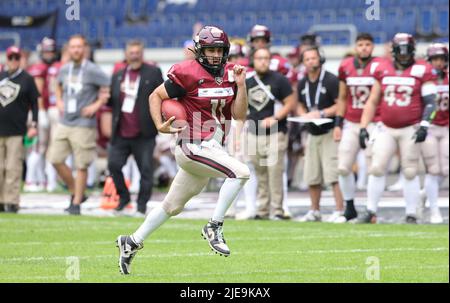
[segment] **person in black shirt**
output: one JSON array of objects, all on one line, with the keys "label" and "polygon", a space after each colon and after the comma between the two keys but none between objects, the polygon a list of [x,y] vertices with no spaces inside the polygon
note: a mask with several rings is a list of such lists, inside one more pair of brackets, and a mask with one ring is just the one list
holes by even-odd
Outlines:
[{"label": "person in black shirt", "polygon": [[289,80],[284,76],[269,69],[271,55],[268,49],[263,48],[255,51],[252,56],[255,71],[254,75],[246,80],[249,103],[249,112],[247,118],[248,122],[247,155],[255,169],[258,184],[257,191],[257,198],[259,207],[257,217],[264,219],[270,216],[274,219],[288,219],[283,209],[283,184],[284,162],[288,143],[287,128],[287,116],[296,106],[295,98]]},{"label": "person in black shirt", "polygon": [[153,155],[155,144],[155,138],[158,133],[149,112],[148,96],[163,82],[161,70],[157,67],[143,63],[143,55],[144,47],[143,43],[137,40],[132,40],[127,43],[125,52],[127,60],[127,66],[113,75],[111,87],[111,97],[107,105],[113,108],[112,137],[108,160],[108,166],[118,193],[120,197],[120,202],[116,210],[120,212],[128,205],[131,199],[123,176],[122,169],[130,155],[134,156],[141,176],[139,193],[137,200],[137,216],[145,216],[147,203],[151,197],[153,184]]},{"label": "person in black shirt", "polygon": [[[32,77],[25,71],[20,68],[20,63],[21,53],[18,47],[12,46],[7,49],[7,66],[8,70],[0,73],[0,212],[10,212],[15,213],[19,210],[20,194],[20,189],[23,166],[23,162],[25,155],[24,144],[24,136],[27,135],[29,139],[35,137],[37,133],[38,108],[37,101],[39,93]],[[31,108],[32,112],[32,121],[31,125],[27,130],[27,123],[28,113]]]},{"label": "person in black shirt", "polygon": [[332,131],[334,127],[334,117],[337,109],[336,100],[338,96],[339,88],[339,81],[336,76],[326,71],[322,67],[324,60],[317,47],[312,46],[305,49],[301,54],[302,62],[305,66],[307,70],[307,74],[298,84],[298,96],[300,104],[298,108],[298,114],[304,118],[309,119],[332,118],[331,122],[319,125],[314,123],[307,123],[306,125],[309,133],[306,145],[305,154],[305,166],[304,177],[305,181],[308,185],[311,199],[311,209],[305,216],[301,218],[301,221],[321,221],[320,208],[320,198],[323,183],[327,184],[331,184],[336,202],[336,210],[331,216],[329,221],[334,222],[343,214],[343,198],[338,184],[337,153],[338,144],[333,140]]}]

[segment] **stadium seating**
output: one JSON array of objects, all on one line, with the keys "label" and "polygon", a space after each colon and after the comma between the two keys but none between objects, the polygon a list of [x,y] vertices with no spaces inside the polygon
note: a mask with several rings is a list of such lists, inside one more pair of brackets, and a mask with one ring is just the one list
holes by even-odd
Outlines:
[{"label": "stadium seating", "polygon": [[[410,32],[427,41],[435,40],[448,41],[448,25],[449,13],[448,2],[443,0],[419,1],[421,0],[387,1],[382,4],[380,20],[367,20],[365,14],[368,6],[362,0],[286,0],[282,1],[260,0],[248,0],[244,1],[232,0],[199,0],[194,4],[185,3],[179,4],[167,3],[157,0],[103,0],[81,1],[80,9],[81,21],[69,21],[64,18],[67,7],[65,1],[51,0],[1,0],[0,5],[1,15],[38,15],[57,9],[59,13],[55,36],[60,44],[73,33],[80,32],[87,36],[89,40],[99,42],[106,48],[120,47],[129,38],[139,37],[153,47],[179,47],[192,36],[192,25],[198,21],[223,27],[232,36],[245,37],[253,24],[258,23],[267,25],[272,31],[275,45],[283,45],[287,43],[297,43],[299,36],[307,32],[312,25],[321,24],[354,24],[359,31],[367,31],[373,34],[379,43],[387,42],[397,31]],[[14,30],[20,33],[23,47],[33,49],[43,35],[51,35],[51,28],[43,26],[42,28]],[[347,44],[351,43],[345,33],[337,32],[321,32],[323,44]],[[12,28],[1,28],[2,33],[12,32]],[[0,40],[0,47],[4,49],[6,41]]]}]

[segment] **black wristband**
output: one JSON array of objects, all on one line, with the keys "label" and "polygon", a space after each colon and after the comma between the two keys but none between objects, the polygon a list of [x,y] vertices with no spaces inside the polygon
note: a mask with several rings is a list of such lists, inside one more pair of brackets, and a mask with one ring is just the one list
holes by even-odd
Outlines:
[{"label": "black wristband", "polygon": [[335,116],[335,122],[334,126],[337,127],[343,128],[341,127],[343,127],[344,119],[342,116]]}]

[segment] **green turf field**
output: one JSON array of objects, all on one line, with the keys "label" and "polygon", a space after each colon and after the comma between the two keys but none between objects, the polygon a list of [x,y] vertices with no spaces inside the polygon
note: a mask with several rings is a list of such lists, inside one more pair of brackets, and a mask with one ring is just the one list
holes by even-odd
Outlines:
[{"label": "green turf field", "polygon": [[[226,258],[213,254],[199,234],[205,220],[172,219],[148,239],[143,250],[138,253],[133,263],[133,274],[129,276],[120,275],[117,266],[117,249],[114,242],[117,235],[130,233],[138,227],[143,219],[127,218],[105,218],[64,216],[12,215],[1,214],[0,219],[0,282],[248,282],[449,282],[449,225],[436,226],[424,225],[413,226],[405,225],[339,225],[320,223],[279,222],[267,221],[226,221],[224,229],[225,236],[231,250],[231,256]],[[371,280],[376,278],[379,271],[379,280]]]}]

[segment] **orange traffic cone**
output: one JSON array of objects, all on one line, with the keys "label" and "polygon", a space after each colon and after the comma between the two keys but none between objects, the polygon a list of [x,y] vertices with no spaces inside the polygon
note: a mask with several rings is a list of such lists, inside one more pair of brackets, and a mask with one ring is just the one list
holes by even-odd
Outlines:
[{"label": "orange traffic cone", "polygon": [[[106,178],[104,187],[101,200],[101,204],[100,207],[104,209],[115,209],[119,204],[120,197],[117,193],[117,191],[114,183],[112,177],[110,177],[110,176]],[[130,186],[130,181],[126,179],[126,185],[128,189]],[[128,203],[127,208],[131,208],[132,206],[133,205],[129,204]]]}]

